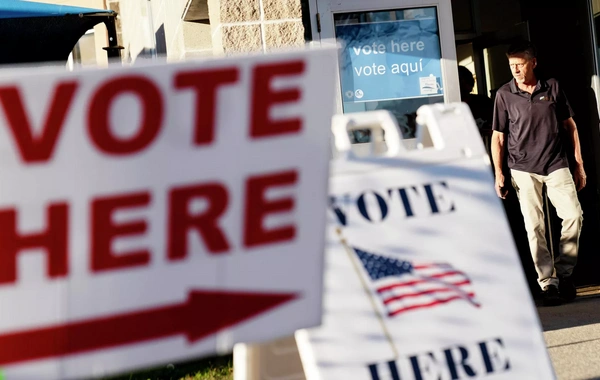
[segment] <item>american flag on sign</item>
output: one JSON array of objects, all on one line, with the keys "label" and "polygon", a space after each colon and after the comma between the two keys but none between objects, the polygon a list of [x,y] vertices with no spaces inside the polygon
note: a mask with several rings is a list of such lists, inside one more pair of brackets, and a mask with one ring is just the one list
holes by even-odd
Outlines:
[{"label": "american flag on sign", "polygon": [[480,306],[476,301],[471,282],[466,274],[445,263],[425,263],[417,264],[407,261],[399,260],[378,255],[355,248],[353,248],[368,274],[374,289],[382,301],[390,317],[409,311],[441,305],[452,301],[463,300],[476,307]]}]

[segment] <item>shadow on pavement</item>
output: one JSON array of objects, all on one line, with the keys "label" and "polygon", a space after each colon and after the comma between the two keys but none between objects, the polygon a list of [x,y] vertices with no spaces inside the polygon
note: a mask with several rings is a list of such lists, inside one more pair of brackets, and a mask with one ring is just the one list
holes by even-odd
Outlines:
[{"label": "shadow on pavement", "polygon": [[579,297],[571,303],[553,307],[542,307],[536,302],[538,312],[542,325],[543,331],[550,331],[563,329],[600,323],[600,296],[590,296],[588,297]]}]

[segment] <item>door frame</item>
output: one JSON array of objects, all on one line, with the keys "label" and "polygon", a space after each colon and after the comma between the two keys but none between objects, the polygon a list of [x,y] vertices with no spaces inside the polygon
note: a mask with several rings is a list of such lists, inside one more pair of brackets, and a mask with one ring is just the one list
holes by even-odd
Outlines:
[{"label": "door frame", "polygon": [[493,33],[483,34],[470,40],[460,41],[463,42],[471,42],[472,44],[476,73],[478,79],[477,83],[478,89],[478,93],[487,95],[487,92],[492,89],[487,88],[487,84],[486,81],[482,80],[485,76],[486,72],[484,60],[484,49],[501,44],[507,44],[520,39],[530,40],[529,21],[522,21],[508,28],[497,31]]},{"label": "door frame", "polygon": [[[321,26],[317,28],[321,46],[326,47],[339,47],[335,36],[334,13],[361,12],[430,7],[436,7],[437,11],[439,33],[440,37],[442,82],[444,90],[444,103],[460,102],[460,95],[454,31],[452,13],[451,0],[405,0],[401,1],[395,0],[312,0],[316,5],[317,12],[314,17]],[[343,113],[342,104],[341,81],[338,69],[336,85],[336,112]]]}]

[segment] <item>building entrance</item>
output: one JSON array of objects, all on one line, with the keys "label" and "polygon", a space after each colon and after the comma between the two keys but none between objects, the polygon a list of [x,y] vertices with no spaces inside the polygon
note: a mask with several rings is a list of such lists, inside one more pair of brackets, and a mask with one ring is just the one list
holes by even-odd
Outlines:
[{"label": "building entrance", "polygon": [[[457,65],[464,66],[471,71],[475,80],[473,92],[493,102],[496,90],[512,78],[504,52],[514,39],[530,39],[538,48],[538,75],[553,77],[560,81],[575,113],[587,176],[587,186],[578,194],[584,213],[583,229],[580,241],[579,262],[574,273],[574,281],[578,286],[600,284],[600,256],[597,252],[600,245],[600,142],[597,92],[593,89],[599,89],[595,16],[600,12],[600,0],[564,1],[559,5],[540,0],[375,0],[367,3],[361,0],[309,0],[315,3],[315,28],[322,45],[341,43],[339,84],[337,103],[339,112],[353,112],[376,109],[390,109],[396,117],[406,138],[413,138],[415,110],[422,104],[458,101],[460,97]],[[527,276],[533,291],[538,289],[517,199],[513,197],[504,203]],[[550,248],[558,255],[561,224],[552,206],[548,203],[547,210],[549,227],[547,231]],[[369,141],[369,136],[356,134],[357,142]],[[399,63],[395,66],[387,58],[392,52]]]},{"label": "building entrance", "polygon": [[[514,40],[523,38],[531,40],[538,48],[538,76],[555,78],[559,80],[573,108],[580,138],[587,177],[587,187],[578,194],[584,213],[584,225],[580,241],[579,262],[573,275],[577,286],[600,284],[600,273],[595,269],[600,267],[600,256],[597,252],[600,245],[599,199],[599,157],[600,143],[598,129],[598,99],[593,89],[597,72],[593,4],[587,1],[565,2],[561,5],[550,5],[546,2],[513,0],[491,1],[452,1],[458,65],[465,66],[475,75],[476,83],[473,91],[494,100],[496,90],[512,78],[505,54],[508,45]],[[504,204],[531,288],[537,292],[536,276],[530,256],[527,240],[517,199],[513,192]],[[550,248],[558,255],[561,222],[551,204],[546,204],[549,227],[547,232]]]}]

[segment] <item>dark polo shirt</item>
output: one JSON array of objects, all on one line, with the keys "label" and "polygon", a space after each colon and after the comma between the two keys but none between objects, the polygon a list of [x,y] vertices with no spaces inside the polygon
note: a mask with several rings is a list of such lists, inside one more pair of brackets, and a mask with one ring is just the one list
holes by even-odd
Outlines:
[{"label": "dark polo shirt", "polygon": [[495,100],[493,123],[493,130],[504,133],[508,149],[508,164],[509,168],[521,171],[543,175],[547,175],[558,169],[568,167],[568,163],[561,137],[562,122],[573,116],[573,112],[558,82],[554,79],[538,80],[537,86],[532,94],[520,90],[513,79],[498,90]]}]

